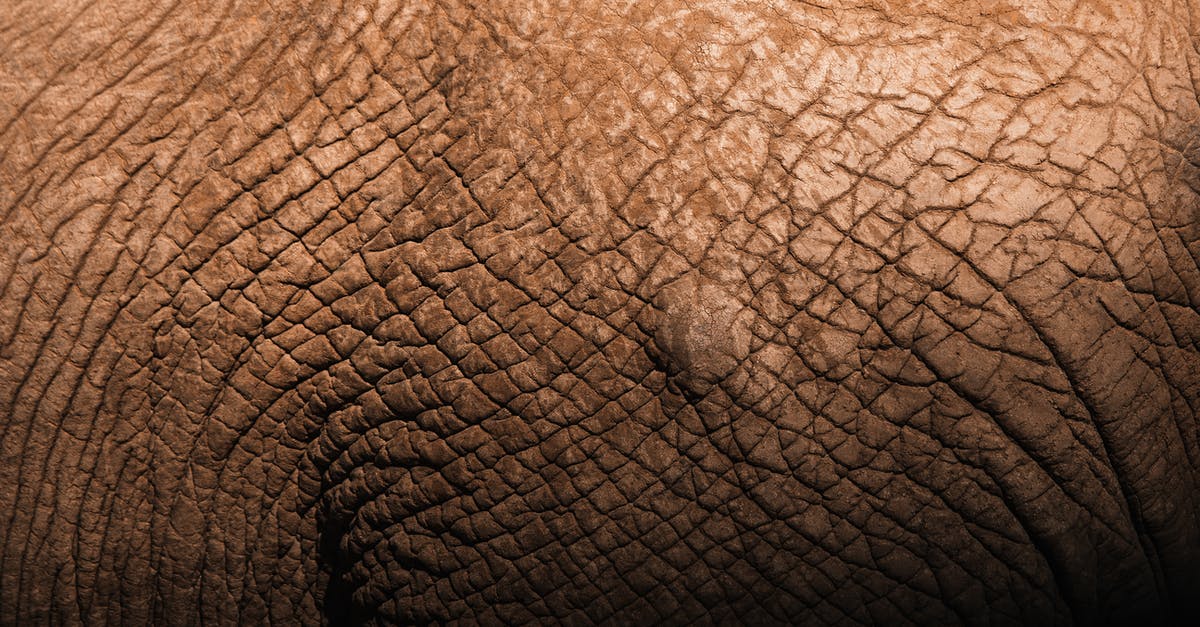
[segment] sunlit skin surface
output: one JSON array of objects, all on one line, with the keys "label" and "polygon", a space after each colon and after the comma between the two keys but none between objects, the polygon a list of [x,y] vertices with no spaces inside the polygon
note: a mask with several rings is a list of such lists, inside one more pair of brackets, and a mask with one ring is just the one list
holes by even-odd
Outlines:
[{"label": "sunlit skin surface", "polygon": [[0,623],[489,624],[1186,624],[1200,616],[1200,203],[1199,6],[1185,2],[469,2],[420,0],[393,4],[16,2],[0,19]]}]

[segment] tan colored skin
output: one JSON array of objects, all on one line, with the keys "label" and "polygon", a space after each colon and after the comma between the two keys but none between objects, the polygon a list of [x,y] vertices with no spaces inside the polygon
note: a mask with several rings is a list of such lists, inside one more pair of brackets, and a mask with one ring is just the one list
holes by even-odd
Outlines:
[{"label": "tan colored skin", "polygon": [[1196,8],[1183,2],[542,2],[414,1],[375,6],[273,3],[17,3],[0,21],[0,623],[528,623],[1076,624],[1188,622],[1200,615],[1200,269],[1200,150]]}]

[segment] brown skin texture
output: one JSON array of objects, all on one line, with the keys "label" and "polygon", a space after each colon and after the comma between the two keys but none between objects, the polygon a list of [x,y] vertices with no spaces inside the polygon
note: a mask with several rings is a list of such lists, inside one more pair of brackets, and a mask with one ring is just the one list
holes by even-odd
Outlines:
[{"label": "brown skin texture", "polygon": [[16,3],[0,20],[0,624],[411,623],[1189,624],[1200,616],[1200,120],[1196,7],[1183,2],[780,2],[536,3],[445,0],[335,6],[324,3]]}]

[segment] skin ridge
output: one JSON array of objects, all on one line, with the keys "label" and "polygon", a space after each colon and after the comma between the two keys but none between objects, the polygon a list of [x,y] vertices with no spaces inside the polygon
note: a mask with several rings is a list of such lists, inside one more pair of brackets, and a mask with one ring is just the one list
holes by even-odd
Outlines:
[{"label": "skin ridge", "polygon": [[1184,3],[879,3],[582,5],[436,2],[345,6],[176,3],[160,7],[19,4],[0,25],[8,40],[0,76],[0,312],[0,623],[474,623],[593,622],[881,624],[1186,623],[1199,613],[1200,506],[1197,492],[1200,298],[1194,8]]}]

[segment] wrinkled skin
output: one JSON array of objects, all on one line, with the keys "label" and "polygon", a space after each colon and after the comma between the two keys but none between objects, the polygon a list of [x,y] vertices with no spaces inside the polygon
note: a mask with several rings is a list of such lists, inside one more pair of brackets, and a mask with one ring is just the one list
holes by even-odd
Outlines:
[{"label": "wrinkled skin", "polygon": [[479,623],[1128,624],[1188,623],[1200,614],[1200,313],[1199,9],[1184,2],[777,2],[664,2],[617,7],[432,0],[375,5],[20,3],[0,19],[0,617],[7,623]]}]

